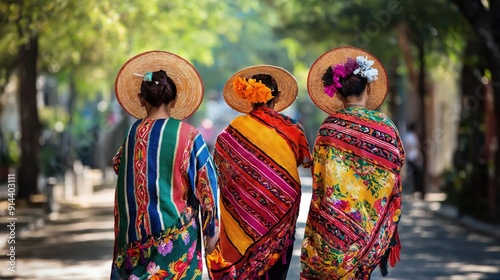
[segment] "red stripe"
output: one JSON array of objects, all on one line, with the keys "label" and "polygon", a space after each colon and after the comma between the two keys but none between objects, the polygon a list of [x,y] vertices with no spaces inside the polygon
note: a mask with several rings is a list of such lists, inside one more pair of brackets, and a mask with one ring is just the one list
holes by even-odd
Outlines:
[{"label": "red stripe", "polygon": [[397,164],[394,163],[382,157],[376,155],[370,152],[353,145],[351,145],[341,140],[334,137],[328,136],[319,136],[317,142],[320,146],[322,143],[326,143],[325,146],[334,146],[335,148],[339,148],[348,151],[353,152],[355,155],[369,160],[375,164],[383,166],[388,169],[392,169],[397,168]]},{"label": "red stripe", "polygon": [[142,236],[140,227],[143,223],[147,234],[151,234],[149,217],[147,208],[150,200],[147,188],[148,184],[147,177],[147,160],[149,133],[154,121],[146,120],[138,126],[136,137],[136,142],[134,154],[135,159],[134,162],[135,180],[134,184],[137,207],[137,212],[135,224],[138,237]]},{"label": "red stripe", "polygon": [[397,154],[398,152],[398,148],[393,145],[389,143],[372,136],[366,134],[353,129],[349,128],[339,125],[331,123],[330,123],[323,125],[322,128],[333,129],[350,136],[354,136],[358,138],[358,139],[362,139],[365,142],[380,146],[388,150],[392,153]]}]

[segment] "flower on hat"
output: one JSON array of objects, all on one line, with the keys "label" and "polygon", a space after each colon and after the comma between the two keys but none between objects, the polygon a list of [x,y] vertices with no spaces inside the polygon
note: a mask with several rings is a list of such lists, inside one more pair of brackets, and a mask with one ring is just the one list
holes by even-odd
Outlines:
[{"label": "flower on hat", "polygon": [[378,73],[377,69],[371,68],[374,63],[374,61],[372,60],[368,60],[367,57],[359,56],[356,59],[356,63],[358,64],[358,68],[353,71],[354,75],[359,73],[362,77],[367,78],[369,84],[370,83],[374,81],[377,80]]},{"label": "flower on hat", "polygon": [[378,70],[372,67],[375,61],[371,60],[368,60],[367,57],[359,56],[355,60],[351,58],[347,58],[346,63],[342,64],[338,64],[332,67],[333,76],[332,79],[332,83],[329,85],[324,87],[324,91],[328,96],[332,97],[343,87],[340,83],[340,77],[345,78],[352,73],[355,74],[359,74],[363,77],[367,79],[368,83],[370,83],[376,80],[378,75]]},{"label": "flower on hat", "polygon": [[264,103],[268,101],[273,98],[271,93],[271,89],[261,82],[254,79],[249,79],[238,77],[233,81],[233,88],[238,97],[245,100],[249,101],[251,103]]}]

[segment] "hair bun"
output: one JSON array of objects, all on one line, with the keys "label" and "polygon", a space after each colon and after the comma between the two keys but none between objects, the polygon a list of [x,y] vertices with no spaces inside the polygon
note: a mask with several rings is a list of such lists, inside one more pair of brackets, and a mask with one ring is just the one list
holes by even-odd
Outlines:
[{"label": "hair bun", "polygon": [[158,70],[160,71],[153,72],[153,74],[152,81],[156,83],[154,84],[159,84],[163,86],[167,85],[168,84],[167,79],[167,75],[165,71],[163,70]]}]

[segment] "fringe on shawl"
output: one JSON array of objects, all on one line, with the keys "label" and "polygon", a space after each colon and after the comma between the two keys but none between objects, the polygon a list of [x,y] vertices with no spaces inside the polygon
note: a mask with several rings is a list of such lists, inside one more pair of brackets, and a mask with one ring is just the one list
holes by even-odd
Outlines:
[{"label": "fringe on shawl", "polygon": [[388,263],[389,261],[391,267],[395,267],[396,263],[400,261],[400,256],[401,244],[397,230],[391,240],[389,248],[386,252],[382,257],[379,264],[381,275],[384,277],[388,275]]}]

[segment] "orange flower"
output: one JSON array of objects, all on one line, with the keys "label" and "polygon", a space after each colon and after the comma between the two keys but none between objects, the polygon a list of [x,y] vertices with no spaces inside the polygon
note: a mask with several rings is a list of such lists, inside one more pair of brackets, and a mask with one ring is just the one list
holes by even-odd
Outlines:
[{"label": "orange flower", "polygon": [[251,103],[264,103],[272,99],[271,89],[270,89],[264,84],[260,81],[257,82],[255,79],[250,79],[246,80],[245,78],[237,77],[233,82],[233,88],[236,93],[241,99],[245,99]]},{"label": "orange flower", "polygon": [[151,276],[150,280],[163,280],[167,278],[169,276],[167,271],[163,270],[159,270],[155,275]]}]

